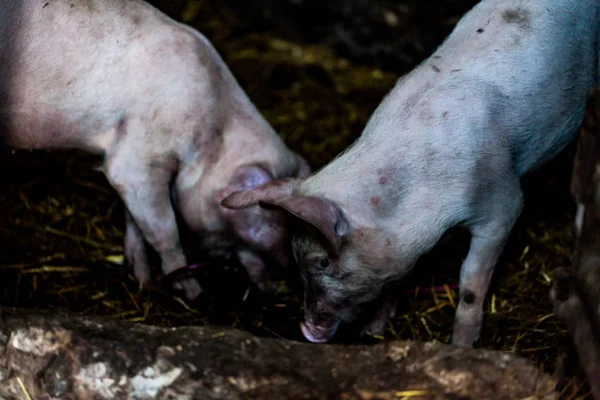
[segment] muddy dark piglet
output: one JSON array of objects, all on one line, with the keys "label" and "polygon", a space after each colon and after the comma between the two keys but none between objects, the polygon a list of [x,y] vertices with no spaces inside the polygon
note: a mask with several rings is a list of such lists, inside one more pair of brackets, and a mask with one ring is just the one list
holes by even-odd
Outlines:
[{"label": "muddy dark piglet", "polygon": [[600,3],[596,0],[482,0],[460,20],[454,30],[432,56],[399,81],[372,115],[360,138],[348,150],[307,180],[280,185],[274,182],[248,192],[234,193],[222,203],[235,210],[261,203],[264,207],[289,216],[293,248],[303,279],[305,296],[305,319],[302,330],[306,338],[314,342],[330,341],[341,321],[354,321],[365,305],[380,297],[390,283],[401,279],[451,226],[464,226],[471,232],[470,250],[461,267],[459,294],[452,341],[456,345],[471,346],[479,335],[483,317],[483,305],[493,271],[511,230],[522,209],[521,177],[549,160],[574,139],[584,114],[587,91],[597,83]]},{"label": "muddy dark piglet", "polygon": [[[124,202],[127,212],[125,243],[126,255],[139,281],[149,281],[150,274],[144,243],[150,244],[160,255],[163,273],[169,273],[188,264],[181,246],[169,185],[173,181],[180,212],[190,231],[200,234],[198,246],[217,253],[237,252],[256,284],[263,285],[265,255],[285,266],[293,256],[278,217],[258,207],[236,211],[224,208],[219,203],[232,192],[255,188],[276,178],[309,176],[309,167],[303,159],[289,150],[251,102],[209,41],[197,31],[176,22],[143,1],[101,0],[78,1],[64,0],[23,0],[6,2],[0,10],[0,99],[3,116],[4,139],[12,148],[31,149],[76,148],[104,155],[103,171]],[[191,300],[202,290],[195,280],[187,278],[177,283]]]}]

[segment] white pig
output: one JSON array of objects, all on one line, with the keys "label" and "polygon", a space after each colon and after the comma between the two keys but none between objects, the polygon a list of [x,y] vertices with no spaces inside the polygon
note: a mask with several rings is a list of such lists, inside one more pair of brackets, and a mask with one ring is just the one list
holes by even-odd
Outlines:
[{"label": "white pig", "polygon": [[[0,6],[0,103],[3,139],[11,148],[34,149],[77,148],[104,156],[103,171],[124,202],[127,212],[125,247],[127,257],[139,281],[149,281],[150,273],[144,244],[148,243],[160,254],[163,273],[169,273],[188,264],[181,245],[168,185],[174,181],[180,212],[191,231],[202,234],[201,247],[216,253],[237,252],[253,279],[260,284],[263,274],[265,255],[285,264],[293,255],[284,231],[278,230],[277,217],[257,207],[239,212],[220,207],[221,200],[234,191],[256,187],[275,178],[306,176],[310,173],[307,162],[288,149],[245,94],[220,56],[205,37],[191,28],[176,22],[145,2],[137,0],[10,0]],[[187,278],[177,284],[192,300],[202,289],[194,279]]]},{"label": "white pig", "polygon": [[461,267],[459,304],[456,312],[452,343],[470,347],[478,339],[483,317],[483,304],[493,271],[511,230],[522,209],[521,177],[548,161],[573,140],[583,117],[587,92],[598,80],[599,1],[593,0],[483,0],[464,15],[453,31],[432,55],[399,81],[372,115],[360,138],[346,151],[304,182],[291,181],[286,185],[272,183],[253,190],[233,194],[222,203],[237,210],[260,202],[264,207],[290,216],[293,250],[303,278],[305,295],[305,322],[300,326],[306,338],[314,342],[325,342],[332,338],[340,321],[352,321],[365,303],[377,298],[387,284],[403,277],[423,254],[429,251],[451,226],[464,226],[471,232],[470,250]]}]

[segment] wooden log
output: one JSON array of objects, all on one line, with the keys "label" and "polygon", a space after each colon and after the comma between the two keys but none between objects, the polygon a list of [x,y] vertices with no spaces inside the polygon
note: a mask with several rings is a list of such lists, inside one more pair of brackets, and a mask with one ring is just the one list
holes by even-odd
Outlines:
[{"label": "wooden log", "polygon": [[240,330],[210,326],[196,327],[162,328],[108,319],[75,316],[64,313],[47,311],[28,311],[4,308],[0,335],[0,399],[304,399],[480,399],[557,399],[554,380],[527,361],[511,354],[487,350],[466,349],[440,344],[399,341],[386,342],[373,346],[320,345],[257,337]]}]

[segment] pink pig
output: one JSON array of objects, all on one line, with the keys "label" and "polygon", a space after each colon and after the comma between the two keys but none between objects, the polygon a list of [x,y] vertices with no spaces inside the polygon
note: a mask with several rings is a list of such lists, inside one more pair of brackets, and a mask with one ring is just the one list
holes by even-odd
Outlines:
[{"label": "pink pig", "polygon": [[[214,252],[237,252],[256,284],[262,284],[266,255],[284,265],[291,261],[291,251],[285,230],[279,229],[279,217],[257,207],[236,211],[223,208],[220,201],[233,192],[255,188],[276,178],[309,176],[310,169],[303,159],[289,150],[251,102],[217,52],[204,36],[187,26],[176,22],[141,0],[23,0],[6,2],[0,10],[0,88],[4,140],[11,148],[32,149],[76,148],[104,155],[103,171],[124,202],[127,210],[125,245],[126,255],[139,281],[149,281],[150,273],[145,248],[145,241],[159,252],[164,274],[188,265],[180,241],[169,185],[173,181],[180,213],[188,227],[203,237],[198,246]],[[192,300],[202,289],[194,279],[187,278],[177,283]]]},{"label": "pink pig", "polygon": [[303,279],[305,318],[301,328],[307,340],[324,343],[333,337],[340,322],[355,320],[365,304],[379,298],[389,284],[404,277],[422,255],[429,251],[451,226],[464,226],[471,232],[470,250],[461,267],[459,304],[456,313],[452,343],[470,347],[479,336],[483,315],[483,304],[493,272],[510,232],[522,209],[521,176],[544,164],[574,139],[584,115],[587,91],[597,83],[600,16],[600,3],[596,0],[483,0],[466,13],[435,53],[398,82],[372,115],[360,138],[344,153],[305,181],[272,182],[253,190],[233,194],[222,203],[233,209],[243,209],[257,204],[289,217],[293,249]]}]

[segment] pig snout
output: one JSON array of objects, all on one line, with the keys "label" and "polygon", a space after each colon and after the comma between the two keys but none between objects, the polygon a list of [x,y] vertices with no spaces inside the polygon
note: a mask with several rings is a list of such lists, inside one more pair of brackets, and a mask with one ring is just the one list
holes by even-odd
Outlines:
[{"label": "pig snout", "polygon": [[334,336],[336,332],[340,322],[339,320],[333,320],[329,319],[325,321],[314,322],[308,318],[305,322],[301,323],[300,327],[304,337],[311,342],[316,343],[325,343],[331,340]]},{"label": "pig snout", "polygon": [[330,306],[332,305],[322,299],[315,302],[305,301],[305,320],[300,327],[305,338],[310,341],[316,343],[322,343],[327,342],[333,338],[341,321],[341,320],[338,316],[338,311]]}]

